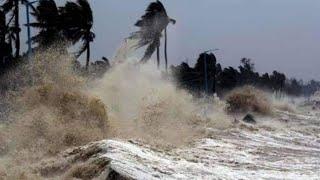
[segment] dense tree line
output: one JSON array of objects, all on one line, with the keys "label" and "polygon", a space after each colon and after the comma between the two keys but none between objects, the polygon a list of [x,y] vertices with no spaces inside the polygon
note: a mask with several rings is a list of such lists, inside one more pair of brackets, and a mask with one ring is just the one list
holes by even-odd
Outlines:
[{"label": "dense tree line", "polygon": [[[187,89],[196,94],[201,95],[205,90],[205,74],[207,75],[209,89],[209,93],[213,93],[222,94],[238,86],[251,85],[273,92],[280,96],[283,92],[289,95],[297,96],[302,95],[309,96],[318,90],[320,90],[320,82],[312,80],[307,83],[305,83],[301,80],[287,78],[285,74],[274,70],[271,74],[267,73],[261,74],[255,71],[254,64],[251,59],[246,58],[240,59],[240,64],[238,68],[230,67],[222,68],[221,64],[217,63],[217,60],[214,54],[201,53],[194,67],[190,67],[186,62],[184,62],[177,66],[171,66],[172,73],[180,87]],[[207,73],[205,73],[205,69],[206,68]]]}]

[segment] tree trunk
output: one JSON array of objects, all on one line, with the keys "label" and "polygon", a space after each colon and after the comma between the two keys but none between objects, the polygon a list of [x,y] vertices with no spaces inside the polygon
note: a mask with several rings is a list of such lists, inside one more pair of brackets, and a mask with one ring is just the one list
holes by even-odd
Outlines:
[{"label": "tree trunk", "polygon": [[157,46],[157,67],[159,70],[160,66],[160,48],[161,47]]},{"label": "tree trunk", "polygon": [[20,35],[19,18],[19,0],[15,0],[14,3],[14,8],[15,24],[15,28],[14,26],[15,32],[15,47],[16,49],[15,56],[17,59],[20,55]]},{"label": "tree trunk", "polygon": [[5,13],[0,10],[0,34],[1,32],[0,36],[0,40],[1,44],[3,42],[5,42],[6,38],[5,39],[6,32],[5,34],[6,30],[6,18]]},{"label": "tree trunk", "polygon": [[165,28],[165,45],[164,49],[165,59],[165,65],[166,73],[168,68],[168,64],[167,49],[167,28]]},{"label": "tree trunk", "polygon": [[216,73],[217,75],[216,70],[216,63],[214,63],[213,72],[213,82],[212,91],[214,95],[216,92]]},{"label": "tree trunk", "polygon": [[[12,52],[12,36],[10,32],[8,35],[8,39],[9,43],[10,52],[12,55],[13,50]],[[12,57],[12,56],[11,55],[11,57]]]},{"label": "tree trunk", "polygon": [[151,58],[153,54],[160,45],[159,40],[156,40],[151,43],[153,44],[150,44],[147,48],[143,57],[140,61],[140,63],[145,63]]},{"label": "tree trunk", "polygon": [[88,47],[86,47],[87,51],[86,62],[86,68],[87,72],[89,68],[90,56],[90,42],[88,41],[86,46]]}]

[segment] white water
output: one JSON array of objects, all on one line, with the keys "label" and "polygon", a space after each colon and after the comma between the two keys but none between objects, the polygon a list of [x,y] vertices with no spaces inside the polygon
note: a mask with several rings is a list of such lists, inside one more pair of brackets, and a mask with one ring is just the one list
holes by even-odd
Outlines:
[{"label": "white water", "polygon": [[[320,179],[320,118],[317,112],[308,113],[302,108],[296,113],[277,111],[273,117],[257,117],[258,124],[254,127],[246,124],[236,124],[229,128],[230,117],[221,112],[222,107],[215,107],[217,111],[209,113],[209,119],[215,123],[211,126],[206,125],[206,137],[196,140],[190,145],[184,148],[172,149],[150,146],[143,142],[128,142],[124,140],[108,140],[98,143],[107,151],[101,156],[112,159],[111,167],[120,173],[136,179]],[[192,113],[200,113],[197,103],[193,102],[186,94],[176,91],[171,82],[164,81],[154,68],[147,66],[140,69],[125,65],[124,64],[122,68],[117,68],[105,77],[94,92],[112,107],[117,103],[120,110],[115,111],[111,108],[109,112],[119,120],[129,121],[136,118],[138,113],[145,108],[161,108],[160,112],[166,111],[191,112],[187,117],[191,117]],[[185,121],[185,116],[162,115],[155,121],[161,121],[157,129],[165,129],[163,125],[177,121]],[[165,107],[156,105],[165,100],[169,103]],[[142,129],[142,137],[148,134],[146,130]],[[159,114],[159,109],[155,109],[151,114]],[[216,127],[226,122],[222,129]],[[112,87],[117,91],[105,91]],[[168,128],[166,134],[175,130]],[[151,126],[149,130],[156,131],[155,127]],[[177,130],[177,124],[172,126]],[[141,131],[134,128],[129,130]],[[122,125],[121,129],[128,129]],[[178,136],[184,135],[178,132]],[[125,113],[121,112],[122,107]],[[121,82],[116,84],[112,82]],[[189,130],[185,132],[193,132]]]},{"label": "white water", "polygon": [[[226,130],[211,130],[210,136],[204,139],[197,141],[189,147],[171,150],[156,149],[138,142],[128,142],[113,140],[102,141],[100,145],[105,148],[107,153],[101,156],[112,159],[112,168],[122,174],[137,179],[241,179],[320,179],[320,124],[319,117],[279,112],[278,117],[272,120],[281,124],[283,128],[272,128],[260,127],[254,130],[246,127],[237,127]],[[283,124],[284,119],[289,121]]]}]

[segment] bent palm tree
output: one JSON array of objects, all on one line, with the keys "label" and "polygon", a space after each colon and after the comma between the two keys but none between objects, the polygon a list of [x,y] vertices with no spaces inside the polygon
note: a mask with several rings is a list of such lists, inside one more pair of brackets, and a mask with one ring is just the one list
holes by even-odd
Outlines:
[{"label": "bent palm tree", "polygon": [[[140,29],[139,31],[132,33],[129,39],[137,39],[138,41],[137,45],[134,47],[137,49],[142,47],[148,45],[148,46],[143,57],[140,62],[144,63],[148,61],[151,57],[153,53],[157,50],[157,63],[159,68],[160,62],[160,56],[159,51],[161,34],[164,29],[165,31],[165,37],[166,35],[166,28],[171,21],[174,25],[176,21],[173,19],[169,18],[163,5],[159,0],[155,1],[157,2],[152,2],[148,7],[145,14],[141,17],[141,19],[136,22],[135,26],[139,27]],[[165,45],[165,47],[165,53],[167,50]],[[166,53],[165,54],[166,59],[167,57]]]},{"label": "bent palm tree", "polygon": [[33,36],[31,40],[34,42],[32,43],[37,43],[41,46],[47,47],[53,44],[57,39],[61,39],[61,32],[60,34],[62,27],[61,20],[58,7],[57,6],[54,0],[40,0],[38,5],[31,14],[35,17],[36,21],[37,22],[31,23],[30,22],[29,26],[40,29],[39,33],[37,35]]},{"label": "bent palm tree", "polygon": [[63,31],[66,38],[72,42],[72,44],[75,44],[80,41],[84,41],[81,47],[76,56],[76,57],[80,57],[85,50],[87,52],[86,63],[86,69],[88,69],[90,60],[90,44],[93,40],[95,38],[95,34],[91,31],[93,24],[93,14],[90,5],[87,0],[77,0],[77,2],[72,2],[68,1],[65,6],[61,8],[61,14],[64,27],[63,26]]}]

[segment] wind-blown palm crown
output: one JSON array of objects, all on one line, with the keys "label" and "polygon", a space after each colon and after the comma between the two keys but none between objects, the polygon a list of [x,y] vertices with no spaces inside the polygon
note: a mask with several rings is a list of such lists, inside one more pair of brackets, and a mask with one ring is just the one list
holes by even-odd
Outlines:
[{"label": "wind-blown palm crown", "polygon": [[39,43],[39,45],[43,46],[47,46],[52,45],[55,41],[61,37],[61,33],[60,32],[62,27],[60,13],[59,15],[59,10],[54,0],[40,0],[38,5],[31,14],[36,18],[36,22],[28,24],[32,27],[39,28],[40,32],[32,38],[33,43]]},{"label": "wind-blown palm crown", "polygon": [[155,50],[157,49],[158,54],[157,52],[158,63],[159,65],[159,52],[160,40],[162,31],[166,29],[167,26],[171,21],[174,25],[176,21],[173,19],[169,18],[165,9],[163,5],[160,1],[157,0],[156,2],[152,2],[148,7],[145,14],[141,17],[141,19],[136,22],[135,26],[139,27],[140,29],[139,31],[132,33],[129,39],[135,39],[139,41],[135,47],[137,49],[142,47],[148,45],[144,56],[141,60],[141,62],[145,62],[150,59]]},{"label": "wind-blown palm crown", "polygon": [[90,59],[90,42],[92,42],[95,37],[95,34],[91,31],[93,24],[93,14],[90,5],[87,0],[77,0],[77,2],[74,2],[68,1],[65,6],[61,8],[61,13],[63,24],[64,24],[63,31],[65,37],[74,44],[75,44],[80,41],[83,41],[83,44],[80,49],[76,56],[78,57],[85,51],[87,51],[87,55],[86,68],[88,68]]}]

